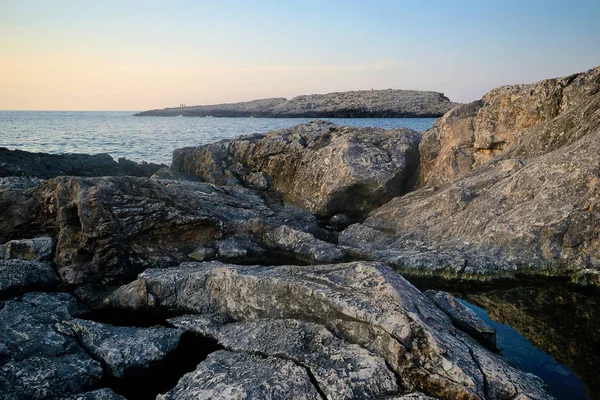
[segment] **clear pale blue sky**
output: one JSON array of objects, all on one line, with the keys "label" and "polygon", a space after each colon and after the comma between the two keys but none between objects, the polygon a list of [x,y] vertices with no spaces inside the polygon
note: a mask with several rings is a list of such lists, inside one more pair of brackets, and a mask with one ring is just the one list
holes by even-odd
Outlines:
[{"label": "clear pale blue sky", "polygon": [[190,105],[356,89],[387,88],[425,89],[445,92],[452,100],[464,102],[476,99],[492,88],[503,84],[526,83],[585,70],[600,64],[600,0],[544,1],[400,1],[332,1],[154,1],[0,0],[0,109],[148,109],[186,103]]}]

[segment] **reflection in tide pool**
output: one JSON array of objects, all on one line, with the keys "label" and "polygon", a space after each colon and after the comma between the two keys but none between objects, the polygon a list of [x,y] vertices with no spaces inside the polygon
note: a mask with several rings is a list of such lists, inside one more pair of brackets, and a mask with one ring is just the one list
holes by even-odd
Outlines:
[{"label": "reflection in tide pool", "polygon": [[488,317],[488,313],[483,309],[473,305],[461,299],[458,300],[471,309],[481,318],[497,331],[497,344],[504,359],[523,371],[532,373],[543,379],[557,399],[571,400],[588,399],[584,386],[578,378],[566,367],[560,364],[551,356],[536,348],[526,339],[508,325],[498,323]]}]

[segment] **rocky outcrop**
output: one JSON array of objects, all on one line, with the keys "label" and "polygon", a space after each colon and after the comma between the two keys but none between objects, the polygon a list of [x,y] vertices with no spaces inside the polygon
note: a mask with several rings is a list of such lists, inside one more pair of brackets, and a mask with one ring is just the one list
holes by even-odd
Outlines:
[{"label": "rocky outcrop", "polygon": [[[552,276],[567,277],[583,284],[600,285],[600,247],[597,234],[600,224],[597,203],[600,196],[598,166],[600,162],[600,94],[593,85],[600,69],[559,81],[572,83],[562,89],[565,93],[560,115],[522,133],[499,154],[462,177],[441,187],[429,186],[393,200],[373,212],[363,224],[350,226],[340,235],[340,244],[355,248],[358,256],[385,261],[407,274],[455,279],[513,279],[525,276]],[[506,87],[499,92],[512,91]]]},{"label": "rocky outcrop", "polygon": [[244,184],[251,187],[274,190],[282,195],[285,201],[307,210],[320,217],[330,217],[339,213],[355,216],[363,214],[412,188],[418,164],[418,145],[420,137],[417,132],[404,128],[388,130],[337,126],[332,123],[323,121],[314,121],[261,135],[242,137],[236,140],[227,140],[199,147],[178,149],[173,154],[173,169],[182,172],[199,177],[205,181],[220,185]]},{"label": "rocky outcrop", "polygon": [[375,118],[422,117],[439,117],[456,105],[441,93],[428,91],[398,90],[383,90],[355,91],[297,96],[289,100],[282,98],[264,99],[237,103],[213,105],[170,108],[146,111],[134,115],[138,116],[160,116],[231,117],[306,118]]},{"label": "rocky outcrop", "polygon": [[[496,156],[509,146],[531,134],[533,130],[564,113],[587,102],[600,91],[600,66],[586,72],[560,78],[546,80],[532,84],[500,87],[489,92],[479,101],[459,106],[445,115],[429,130],[424,134],[420,146],[421,160],[420,185],[441,185],[461,177],[473,169]],[[548,152],[554,147],[565,143],[566,139],[558,130],[555,136],[547,137],[547,141],[533,143],[533,152],[525,151],[519,152],[523,158]]]},{"label": "rocky outcrop", "polygon": [[[221,188],[197,181],[152,179],[129,177],[104,177],[100,178],[60,177],[46,182],[36,189],[0,191],[0,203],[3,197],[10,202],[11,212],[0,217],[0,239],[33,236],[46,232],[56,237],[56,251],[53,258],[62,281],[69,285],[100,284],[101,288],[112,281],[123,282],[148,267],[165,267],[185,261],[215,259],[244,263],[259,262],[272,264],[282,259],[299,263],[339,262],[345,259],[346,254],[335,245],[325,242],[326,233],[318,227],[317,220],[307,212],[277,205],[267,205],[263,199],[254,192],[241,188]],[[10,249],[17,246],[9,243],[3,247]],[[92,291],[87,287],[81,291],[88,293]]]},{"label": "rocky outcrop", "polygon": [[[141,311],[203,314],[220,325],[243,321],[296,319],[317,325],[317,332],[325,329],[349,343],[356,345],[385,360],[389,369],[399,377],[403,390],[421,390],[430,395],[445,398],[469,398],[508,399],[522,393],[532,398],[549,398],[539,379],[519,372],[465,334],[453,327],[448,317],[408,282],[384,265],[357,262],[348,264],[323,265],[307,267],[285,266],[273,267],[228,265],[219,263],[183,264],[178,268],[146,270],[137,280],[115,292],[107,301],[114,307]],[[277,350],[278,343],[268,346],[259,338],[237,343],[229,342],[226,337],[235,342],[236,326],[200,327],[232,348],[261,349],[267,354],[286,354],[309,369],[314,377],[322,376],[319,365],[310,355],[311,341],[316,345],[315,332],[307,334],[306,348],[295,346],[293,341],[281,343],[282,348]],[[192,390],[196,381],[204,391],[206,381],[214,374],[200,364],[197,373],[183,378],[178,386]],[[290,337],[285,328],[286,322],[275,322],[262,327],[260,321],[251,326],[255,329],[274,329],[270,335],[281,334],[281,338]],[[327,365],[327,355],[323,354],[322,362]]]},{"label": "rocky outcrop", "polygon": [[34,153],[18,150],[11,150],[0,147],[0,177],[24,177],[48,179],[63,175],[76,176],[122,176],[127,175],[132,176],[149,177],[165,165],[143,162],[141,164],[122,158],[116,161],[107,153],[93,155],[83,154],[60,154]]},{"label": "rocky outcrop", "polygon": [[216,339],[219,344],[232,351],[287,359],[307,369],[321,392],[330,400],[374,398],[399,391],[395,376],[387,367],[384,359],[373,354],[357,345],[350,344],[334,336],[322,325],[292,319],[278,320],[259,320],[221,325],[202,316],[189,315],[170,319],[169,322],[177,327]]},{"label": "rocky outcrop", "polygon": [[[596,351],[600,346],[600,337],[594,333],[600,331],[600,299],[595,292],[577,291],[563,285],[543,283],[543,285],[500,288],[469,293],[462,293],[461,297],[474,304],[487,310],[489,317],[501,324],[507,324],[521,334],[537,348],[547,353],[557,361],[573,371],[584,385],[590,398],[597,398],[600,391],[600,384],[597,373],[597,367],[600,363],[600,353]],[[559,370],[555,376],[565,373]],[[527,353],[521,357],[530,357]]]}]

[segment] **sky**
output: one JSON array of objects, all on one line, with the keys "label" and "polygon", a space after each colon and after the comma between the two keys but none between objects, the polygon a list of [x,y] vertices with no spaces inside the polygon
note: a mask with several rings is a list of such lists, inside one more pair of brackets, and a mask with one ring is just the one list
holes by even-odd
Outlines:
[{"label": "sky", "polygon": [[475,100],[494,87],[510,84],[525,83],[587,70],[600,64],[600,0],[501,0],[453,1],[415,0],[302,0],[238,0],[191,1],[177,0],[0,0],[0,110],[143,110],[172,106],[223,103],[271,97],[291,97],[303,94],[366,89],[409,89],[443,91],[452,101],[465,102]]}]

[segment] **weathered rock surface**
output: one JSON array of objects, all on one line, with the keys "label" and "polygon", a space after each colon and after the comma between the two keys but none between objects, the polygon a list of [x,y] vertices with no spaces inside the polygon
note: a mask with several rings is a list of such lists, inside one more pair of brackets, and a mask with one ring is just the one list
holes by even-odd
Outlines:
[{"label": "weathered rock surface", "polygon": [[53,239],[47,236],[37,237],[38,238],[16,240],[10,241],[0,246],[0,260],[15,259],[34,261],[48,261],[52,259],[53,253]]},{"label": "weathered rock surface", "polygon": [[101,360],[110,375],[115,378],[124,378],[128,373],[138,373],[143,370],[151,368],[162,361],[171,353],[175,351],[180,341],[182,332],[176,329],[161,327],[142,328],[132,327],[120,327],[79,319],[74,319],[64,323],[70,328],[82,347],[97,360]]},{"label": "weathered rock surface", "polygon": [[494,350],[497,348],[496,343],[496,331],[475,314],[475,312],[463,305],[453,296],[448,292],[429,290],[423,293],[439,308],[447,315],[449,316],[452,322],[456,327],[470,335],[488,348]]},{"label": "weathered rock surface", "polygon": [[208,116],[217,117],[249,117],[336,118],[360,118],[439,117],[458,104],[453,103],[441,93],[429,91],[399,90],[387,90],[369,90],[307,95],[298,96],[288,100],[284,98],[272,98],[236,103],[213,105],[170,108],[151,110],[135,114],[137,116],[189,116],[204,117]]},{"label": "weathered rock surface", "polygon": [[[389,368],[399,376],[404,389],[421,390],[429,395],[448,398],[470,398],[509,399],[522,392],[531,398],[549,398],[540,379],[515,370],[496,355],[486,350],[467,335],[453,327],[448,317],[407,281],[383,264],[356,263],[302,267],[290,266],[269,267],[253,266],[239,266],[216,263],[186,263],[178,268],[146,270],[137,280],[115,292],[108,301],[115,307],[133,309],[203,314],[224,322],[249,321],[259,319],[298,319],[323,325],[334,335],[384,358]],[[197,380],[205,374],[196,374]]]},{"label": "weathered rock surface", "polygon": [[[19,204],[22,209],[12,208],[13,212],[4,217],[4,223],[0,223],[0,238],[6,239],[49,232],[57,238],[54,261],[61,278],[67,284],[105,283],[134,276],[144,268],[174,265],[202,256],[239,262],[256,262],[275,263],[280,257],[302,263],[331,262],[342,260],[346,255],[335,246],[321,241],[325,234],[318,226],[317,220],[307,212],[277,205],[267,206],[262,198],[250,190],[239,188],[221,188],[201,182],[177,180],[158,180],[130,177],[106,177],[100,178],[60,177],[48,181],[36,189],[5,191],[0,194]],[[249,255],[253,250],[257,256],[252,260]]]},{"label": "weathered rock surface", "polygon": [[76,176],[139,176],[148,177],[165,165],[142,162],[141,164],[122,158],[116,161],[109,155],[105,153],[93,155],[83,154],[60,154],[34,153],[18,150],[9,150],[0,146],[0,177],[27,177],[48,179],[63,175]]},{"label": "weathered rock surface", "polygon": [[[457,179],[500,153],[511,144],[517,143],[534,129],[570,110],[587,102],[600,91],[600,67],[566,77],[544,80],[533,84],[505,86],[490,91],[479,101],[459,106],[445,115],[428,131],[424,134],[420,146],[421,160],[420,181],[421,185],[440,185]],[[537,154],[549,152],[553,144],[564,141],[564,134],[559,130],[546,141],[537,141],[534,145]]]},{"label": "weathered rock surface", "polygon": [[35,261],[13,260],[4,260],[0,259],[0,298],[4,298],[12,295],[21,294],[27,291],[44,290],[51,290],[56,288],[60,282],[55,269],[50,263],[44,263]]},{"label": "weathered rock surface", "polygon": [[29,293],[18,299],[10,300],[0,303],[0,391],[3,399],[11,400],[34,399],[43,399],[75,393],[83,392],[102,379],[103,370],[100,364],[84,352],[75,339],[60,331],[60,323],[84,312],[72,295],[66,294]]},{"label": "weathered rock surface", "polygon": [[207,359],[199,365],[196,370],[183,376],[175,388],[164,395],[159,395],[156,400],[228,400],[254,398],[267,400],[286,399],[321,400],[320,395],[312,384],[306,370],[290,361],[272,357],[262,357],[255,355],[235,353],[221,350],[209,355]]},{"label": "weathered rock surface", "polygon": [[123,397],[115,393],[110,389],[106,388],[105,389],[101,389],[83,393],[78,394],[66,397],[61,397],[55,399],[57,400],[127,400]]},{"label": "weathered rock surface", "polygon": [[323,217],[342,213],[355,216],[363,214],[412,188],[418,165],[418,145],[420,138],[418,133],[406,128],[388,130],[337,126],[332,123],[318,120],[286,129],[273,131],[264,135],[245,136],[235,140],[227,140],[199,147],[186,148],[175,150],[172,169],[199,177],[205,181],[221,185],[243,184],[251,186],[257,181],[261,190],[265,186],[269,189],[281,193],[285,201]]},{"label": "weathered rock surface", "polygon": [[[576,88],[583,93],[581,102],[567,95],[564,105],[572,105],[557,116],[524,133],[494,158],[460,178],[439,188],[430,186],[395,199],[371,213],[364,224],[351,226],[340,235],[340,244],[356,248],[361,256],[385,261],[407,274],[444,277],[455,279],[512,279],[530,275],[569,277],[584,284],[600,285],[600,243],[598,239],[600,219],[596,204],[600,198],[600,146],[600,93],[586,80]],[[570,79],[572,86],[586,77],[598,77],[600,68]],[[576,95],[574,86],[570,96]]]},{"label": "weathered rock surface", "polygon": [[390,393],[397,393],[399,389],[395,376],[387,367],[384,359],[373,354],[357,345],[350,344],[334,336],[322,325],[292,319],[280,320],[260,320],[228,324],[221,326],[201,316],[189,315],[168,320],[174,326],[214,338],[228,350],[279,358],[292,361],[308,370],[322,393],[330,400],[372,398]]}]

